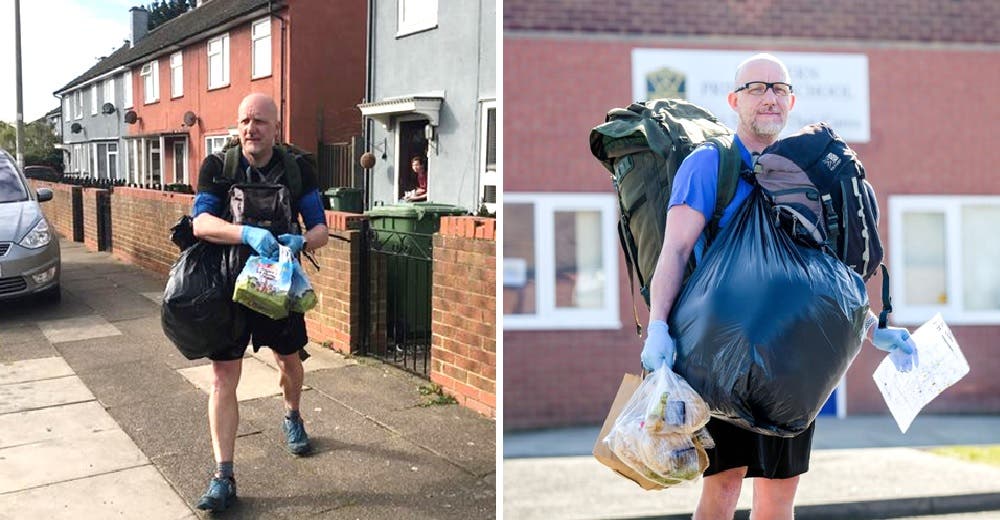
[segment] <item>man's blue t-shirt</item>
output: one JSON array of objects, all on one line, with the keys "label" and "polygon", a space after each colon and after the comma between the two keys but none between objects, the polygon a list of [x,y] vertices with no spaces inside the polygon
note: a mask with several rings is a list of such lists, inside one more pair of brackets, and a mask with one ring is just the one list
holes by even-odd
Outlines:
[{"label": "man's blue t-shirt", "polygon": [[[674,179],[668,209],[680,204],[685,204],[705,215],[706,224],[714,214],[717,194],[719,159],[719,150],[713,145],[709,144],[695,149],[681,164]],[[719,224],[720,230],[728,225],[738,209],[751,193],[752,185],[740,176],[734,197],[725,209]],[[702,232],[695,244],[693,251],[696,264],[700,262],[705,250],[706,233]],[[734,140],[745,166],[749,168],[752,164],[752,156],[736,135]]]}]

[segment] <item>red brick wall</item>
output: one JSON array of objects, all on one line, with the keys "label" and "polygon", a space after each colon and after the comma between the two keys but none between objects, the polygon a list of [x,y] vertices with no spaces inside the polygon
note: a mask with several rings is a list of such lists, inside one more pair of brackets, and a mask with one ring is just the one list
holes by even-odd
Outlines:
[{"label": "red brick wall", "polygon": [[431,380],[439,384],[462,404],[491,417],[496,416],[496,283],[495,220],[472,217],[442,217],[440,231],[434,238],[434,257],[432,303],[432,323]]},{"label": "red brick wall", "polygon": [[190,213],[194,196],[190,195],[134,188],[117,187],[111,196],[112,214],[112,247],[114,257],[160,274],[167,274],[179,255],[178,247],[169,240],[170,228],[176,224],[180,217]]},{"label": "red brick wall", "polygon": [[719,35],[758,37],[769,47],[768,37],[788,37],[812,40],[833,39],[869,41],[900,41],[997,42],[1000,38],[1000,29],[995,21],[1000,18],[1000,4],[992,0],[884,0],[877,2],[862,0],[838,0],[833,7],[821,3],[784,0],[693,2],[684,0],[632,1],[575,0],[568,2],[525,0],[506,0],[504,4],[504,31],[519,30],[678,36]]},{"label": "red brick wall", "polygon": [[[888,198],[900,194],[1000,194],[1000,179],[991,173],[1000,159],[1000,147],[992,146],[988,137],[997,133],[1000,110],[992,86],[1000,82],[1000,59],[996,51],[983,48],[892,46],[864,47],[832,44],[784,45],[768,42],[767,49],[777,51],[865,53],[869,62],[871,141],[854,146],[879,194],[882,216],[888,215]],[[606,39],[587,41],[584,35],[538,37],[522,34],[504,41],[505,120],[519,123],[504,127],[505,192],[613,192],[607,173],[591,155],[586,138],[591,128],[602,121],[608,109],[631,102],[631,50],[636,47],[696,48],[759,51],[743,43],[729,45]],[[619,270],[621,330],[577,331],[504,331],[504,426],[514,428],[597,423],[604,418],[624,371],[637,372],[642,341],[635,336],[627,278],[623,268]],[[973,370],[960,382],[928,406],[928,411],[997,413],[1000,409],[1000,380],[991,376],[1000,371],[1000,357],[992,354],[1000,327],[952,327]],[[879,355],[867,344],[847,375],[848,413],[882,413],[886,408],[870,376]],[[882,219],[880,232],[888,248],[887,218]],[[873,307],[880,308],[877,289],[872,285]],[[552,165],[558,159],[545,175],[538,175],[538,165]],[[640,298],[640,322],[647,322]],[[559,99],[560,103],[544,103],[545,99]]]},{"label": "red brick wall", "polygon": [[315,253],[316,259],[321,268],[318,273],[307,260],[303,265],[317,295],[319,304],[305,316],[311,340],[347,354],[360,350],[362,340],[361,305],[362,301],[360,292],[361,278],[359,269],[363,253],[359,226],[364,217],[344,212],[326,211],[327,224],[331,236],[328,244]]},{"label": "red brick wall", "polygon": [[40,204],[41,208],[49,223],[59,235],[69,240],[73,240],[72,190],[81,188],[69,185],[35,180],[29,180],[31,187],[36,190],[43,187],[51,189],[54,197],[49,201]]}]

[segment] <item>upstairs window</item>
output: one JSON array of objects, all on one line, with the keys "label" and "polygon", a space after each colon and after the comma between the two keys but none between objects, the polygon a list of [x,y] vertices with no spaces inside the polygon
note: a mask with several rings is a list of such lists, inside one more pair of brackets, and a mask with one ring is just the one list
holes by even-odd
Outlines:
[{"label": "upstairs window", "polygon": [[271,75],[271,26],[270,17],[253,23],[252,28],[252,79],[264,77]]},{"label": "upstairs window", "polygon": [[229,85],[229,36],[227,34],[209,40],[207,47],[208,57],[208,89],[212,89],[224,87]]},{"label": "upstairs window", "polygon": [[140,74],[143,79],[144,93],[144,102],[147,104],[157,102],[159,98],[158,65],[158,61],[153,61],[143,65]]},{"label": "upstairs window", "polygon": [[438,0],[398,0],[398,26],[397,37],[437,27],[438,19]]},{"label": "upstairs window", "polygon": [[99,104],[97,83],[96,82],[92,84],[90,91],[91,91],[91,115],[96,115],[98,112],[98,108]]},{"label": "upstairs window", "polygon": [[75,107],[74,114],[76,120],[82,119],[84,111],[83,89],[81,88],[75,91],[74,100],[75,98]]},{"label": "upstairs window", "polygon": [[104,103],[110,103],[114,104],[115,100],[114,78],[108,78],[104,83]]},{"label": "upstairs window", "polygon": [[171,88],[171,97],[175,98],[183,96],[183,60],[181,52],[176,52],[170,56]]},{"label": "upstairs window", "polygon": [[132,77],[131,70],[124,72],[122,77],[123,85],[123,108],[133,108],[133,98]]}]

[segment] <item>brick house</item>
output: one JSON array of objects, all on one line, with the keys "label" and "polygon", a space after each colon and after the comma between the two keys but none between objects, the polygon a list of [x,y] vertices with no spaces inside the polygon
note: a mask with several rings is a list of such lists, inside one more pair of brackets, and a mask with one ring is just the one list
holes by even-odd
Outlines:
[{"label": "brick house", "polygon": [[[801,117],[830,118],[858,153],[879,196],[882,236],[893,283],[894,322],[914,328],[940,311],[950,325],[972,369],[968,375],[925,408],[928,413],[995,413],[1000,411],[1000,382],[991,375],[1000,369],[995,350],[1000,327],[1000,272],[995,263],[1000,235],[993,224],[1000,215],[1000,182],[991,173],[1000,151],[987,140],[1000,129],[994,87],[1000,79],[1000,35],[995,26],[1000,7],[984,0],[943,3],[928,0],[867,4],[857,0],[841,2],[837,9],[819,10],[788,0],[765,3],[665,3],[651,12],[643,2],[537,2],[510,0],[504,4],[505,119],[510,122],[505,133],[504,234],[504,425],[510,429],[598,423],[605,415],[624,371],[637,372],[642,342],[635,334],[631,297],[616,235],[617,209],[607,172],[591,157],[586,137],[608,110],[648,96],[670,80],[692,101],[705,104],[723,100],[737,62],[758,51],[770,51],[788,61],[799,98],[795,111]],[[840,415],[888,412],[871,376],[883,355],[866,342],[830,406]],[[880,310],[877,276],[869,287],[873,308]],[[726,105],[712,110],[721,117],[730,117]],[[639,300],[639,322],[646,323],[645,307]],[[852,102],[838,106],[837,95],[846,96]]]},{"label": "brick house", "polygon": [[[198,167],[205,156],[221,148],[228,137],[235,133],[237,105],[249,92],[266,92],[277,101],[281,121],[279,139],[316,153],[323,144],[346,142],[361,132],[360,115],[355,105],[364,93],[365,4],[360,0],[274,2],[265,0],[210,0],[146,33],[147,12],[141,8],[131,9],[132,41],[57,92],[77,118],[80,104],[86,106],[87,85],[111,85],[104,88],[90,87],[92,92],[112,94],[99,100],[108,104],[108,135],[116,128],[118,169],[111,176],[141,184],[188,184],[196,187]],[[336,71],[338,80],[330,81],[330,71]],[[68,125],[64,135],[74,135]],[[74,120],[66,117],[66,126]]]}]

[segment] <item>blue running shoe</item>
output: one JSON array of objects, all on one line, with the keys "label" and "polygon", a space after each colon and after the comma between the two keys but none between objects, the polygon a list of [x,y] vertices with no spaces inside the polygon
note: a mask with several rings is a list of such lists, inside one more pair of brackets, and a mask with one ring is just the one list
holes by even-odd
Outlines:
[{"label": "blue running shoe", "polygon": [[208,510],[218,512],[223,511],[232,505],[236,498],[236,484],[234,479],[227,478],[213,477],[210,482],[208,489],[202,497],[196,507],[201,510]]},{"label": "blue running shoe", "polygon": [[291,418],[285,417],[282,424],[282,429],[285,434],[287,446],[288,450],[296,455],[306,455],[311,449],[311,447],[308,436],[305,431],[303,422],[300,417]]}]

